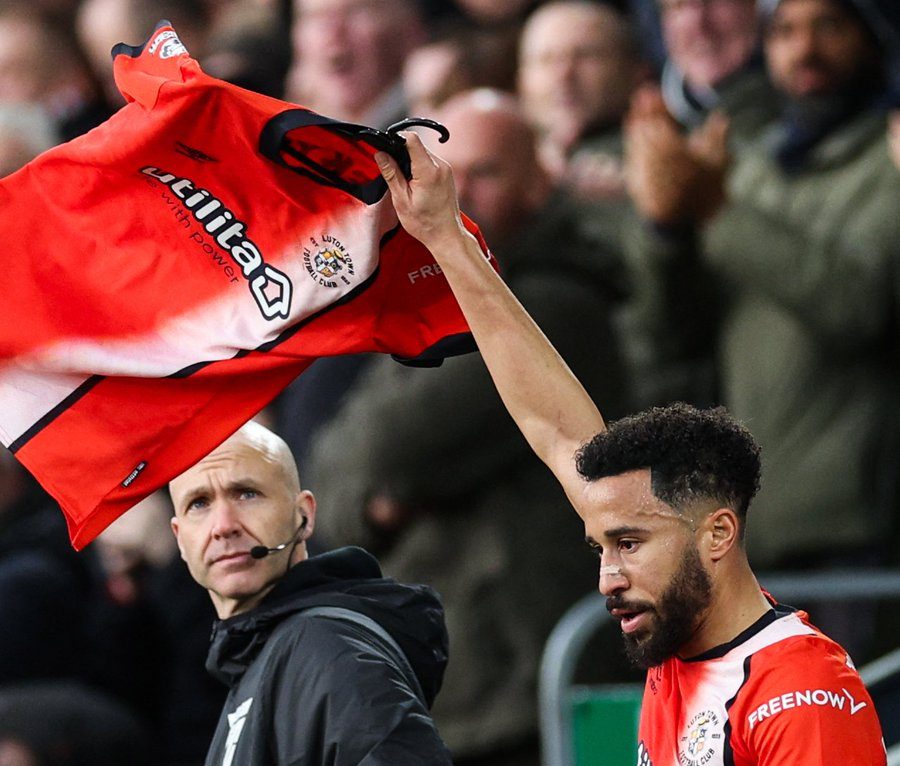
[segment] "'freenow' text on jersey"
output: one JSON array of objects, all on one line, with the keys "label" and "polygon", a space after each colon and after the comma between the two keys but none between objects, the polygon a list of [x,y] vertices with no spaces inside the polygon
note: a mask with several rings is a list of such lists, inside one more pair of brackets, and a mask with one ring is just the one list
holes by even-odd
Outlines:
[{"label": "'freenow' text on jersey", "polygon": [[[251,293],[265,318],[270,320],[289,317],[292,292],[292,284],[285,274],[264,261],[257,246],[246,236],[246,224],[238,219],[220,200],[207,190],[196,188],[190,179],[177,177],[155,167],[150,166],[142,168],[141,172],[156,179],[169,187],[200,224],[230,256],[239,267],[250,288]],[[274,296],[268,295],[267,290],[271,285],[276,288]]]}]

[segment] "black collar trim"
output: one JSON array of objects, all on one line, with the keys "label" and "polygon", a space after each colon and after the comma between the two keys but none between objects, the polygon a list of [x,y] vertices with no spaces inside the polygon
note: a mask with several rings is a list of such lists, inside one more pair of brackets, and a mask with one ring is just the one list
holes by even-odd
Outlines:
[{"label": "black collar trim", "polygon": [[772,607],[751,625],[731,640],[690,658],[678,658],[685,662],[700,662],[719,658],[724,656],[733,649],[745,642],[779,619],[797,610],[794,607],[773,603]]}]

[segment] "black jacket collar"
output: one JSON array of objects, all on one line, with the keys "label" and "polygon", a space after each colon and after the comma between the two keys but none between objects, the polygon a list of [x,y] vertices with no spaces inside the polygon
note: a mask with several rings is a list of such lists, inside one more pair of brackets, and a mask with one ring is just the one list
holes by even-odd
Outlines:
[{"label": "black jacket collar", "polygon": [[211,674],[229,686],[236,685],[279,624],[296,613],[315,606],[338,606],[359,612],[373,619],[388,631],[404,651],[418,678],[429,704],[439,690],[447,660],[448,641],[440,602],[430,587],[419,585],[403,585],[383,576],[375,558],[360,548],[347,547],[309,558],[292,567],[256,608],[214,624],[206,667]]}]

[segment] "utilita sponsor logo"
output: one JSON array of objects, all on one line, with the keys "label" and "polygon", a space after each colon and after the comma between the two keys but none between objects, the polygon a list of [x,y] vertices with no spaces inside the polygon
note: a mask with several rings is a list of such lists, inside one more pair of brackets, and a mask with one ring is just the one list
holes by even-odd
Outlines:
[{"label": "utilita sponsor logo", "polygon": [[846,689],[842,688],[841,693],[822,689],[788,692],[773,698],[762,704],[747,717],[751,730],[759,723],[765,719],[778,715],[787,710],[807,706],[829,707],[842,711],[846,710],[850,715],[854,715],[868,705],[865,701],[856,701]]},{"label": "utilita sponsor logo", "polygon": [[233,260],[248,283],[251,294],[265,318],[271,320],[289,317],[292,294],[292,283],[285,274],[265,262],[256,244],[246,236],[247,225],[241,220],[207,189],[197,189],[190,179],[178,177],[154,167],[143,167],[141,172],[165,184],[181,201],[200,225]]}]

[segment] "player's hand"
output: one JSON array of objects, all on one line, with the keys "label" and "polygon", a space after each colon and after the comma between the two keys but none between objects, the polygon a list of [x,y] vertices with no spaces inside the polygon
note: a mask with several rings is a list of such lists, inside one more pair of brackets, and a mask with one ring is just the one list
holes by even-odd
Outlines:
[{"label": "player's hand", "polygon": [[417,134],[410,132],[403,132],[411,162],[411,178],[407,181],[396,162],[386,153],[376,152],[375,159],[391,193],[393,204],[403,227],[433,253],[442,251],[444,246],[466,233],[461,220],[451,168],[448,163],[428,151]]}]

